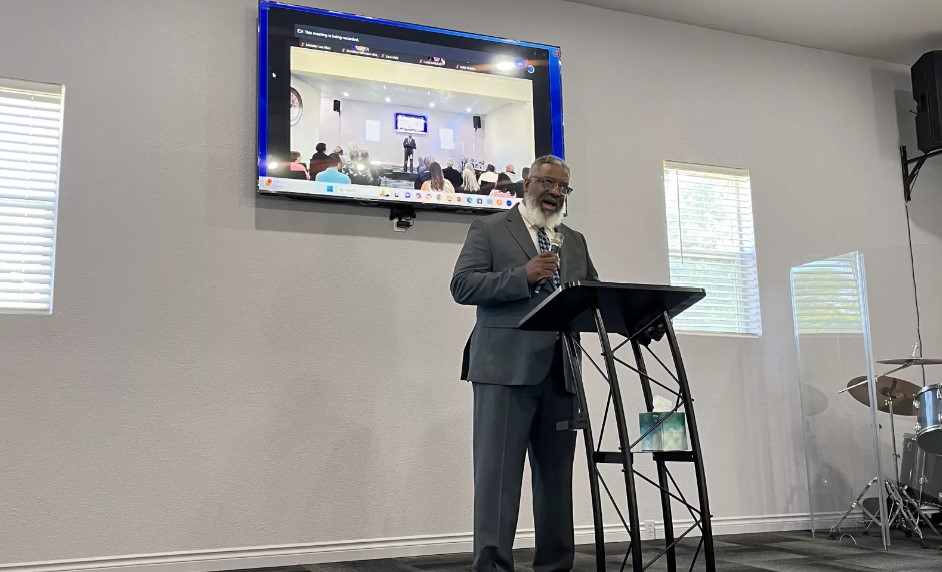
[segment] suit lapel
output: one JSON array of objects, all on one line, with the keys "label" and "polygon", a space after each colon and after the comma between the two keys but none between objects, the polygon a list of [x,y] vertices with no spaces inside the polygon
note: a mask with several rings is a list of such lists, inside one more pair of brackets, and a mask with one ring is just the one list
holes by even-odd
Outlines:
[{"label": "suit lapel", "polygon": [[507,215],[508,226],[511,234],[519,245],[527,255],[528,259],[534,258],[537,254],[532,238],[519,212],[519,207],[515,206],[509,211]]}]

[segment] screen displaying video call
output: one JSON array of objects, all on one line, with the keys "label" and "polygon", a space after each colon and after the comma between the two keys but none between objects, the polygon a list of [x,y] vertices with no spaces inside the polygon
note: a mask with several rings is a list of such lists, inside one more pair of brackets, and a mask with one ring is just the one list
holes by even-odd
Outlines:
[{"label": "screen displaying video call", "polygon": [[417,207],[492,211],[508,209],[521,200],[524,189],[520,174],[538,155],[563,153],[559,48],[267,2],[259,4],[259,193],[373,203],[402,203]]}]

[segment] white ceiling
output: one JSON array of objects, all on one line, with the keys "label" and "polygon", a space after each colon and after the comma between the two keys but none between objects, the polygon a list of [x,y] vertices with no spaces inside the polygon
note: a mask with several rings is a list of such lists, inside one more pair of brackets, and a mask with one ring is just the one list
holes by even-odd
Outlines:
[{"label": "white ceiling", "polygon": [[910,65],[924,52],[942,48],[942,0],[563,0],[573,3],[591,5],[745,35]]},{"label": "white ceiling", "polygon": [[[429,90],[417,87],[398,84],[376,82],[353,78],[346,78],[335,76],[324,76],[295,72],[307,82],[321,90],[323,98],[347,101],[354,101],[432,109],[438,111],[456,113],[488,114],[506,105],[520,102],[502,98],[442,90]],[[390,102],[384,101],[389,96]]]}]

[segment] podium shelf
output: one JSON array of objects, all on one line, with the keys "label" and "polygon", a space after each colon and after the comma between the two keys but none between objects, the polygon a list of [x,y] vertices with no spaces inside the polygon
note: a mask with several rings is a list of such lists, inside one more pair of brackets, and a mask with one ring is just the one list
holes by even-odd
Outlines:
[{"label": "podium shelf", "polygon": [[[655,461],[668,462],[687,462],[692,463],[696,461],[692,451],[638,451],[631,454],[636,455],[639,453],[651,453]],[[596,463],[623,464],[625,460],[624,455],[621,451],[598,451],[593,454],[593,458]]]}]

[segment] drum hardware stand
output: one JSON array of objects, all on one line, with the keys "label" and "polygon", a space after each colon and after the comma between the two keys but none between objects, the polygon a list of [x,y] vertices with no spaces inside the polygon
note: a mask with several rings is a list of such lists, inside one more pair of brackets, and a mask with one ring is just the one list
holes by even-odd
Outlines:
[{"label": "drum hardware stand", "polygon": [[868,492],[878,481],[882,481],[888,500],[893,506],[893,512],[887,519],[892,524],[899,519],[903,520],[903,526],[910,528],[919,536],[921,542],[924,542],[917,521],[908,508],[898,488],[889,481],[876,475],[867,484],[835,525],[830,528],[828,539],[836,539],[838,532],[846,536],[840,526],[858,506],[867,518],[861,523],[867,523],[863,533],[868,535],[870,527],[880,520],[876,514],[870,512],[861,502]]},{"label": "drum hardware stand", "polygon": [[900,470],[899,463],[900,457],[898,453],[895,429],[894,401],[893,397],[886,397],[884,403],[888,406],[891,422],[891,435],[893,446],[894,472],[894,478],[898,484],[900,481]]},{"label": "drum hardware stand", "polygon": [[[921,547],[927,548],[924,536],[919,525],[921,519],[929,529],[937,536],[942,538],[942,534],[936,528],[923,510],[921,505],[914,499],[909,494],[906,486],[898,486],[899,492],[904,501],[911,506],[910,514],[910,518],[914,520],[915,524],[913,531],[919,539]],[[900,511],[908,509],[901,505],[897,510]],[[892,526],[894,519],[891,517],[890,522]]]}]

